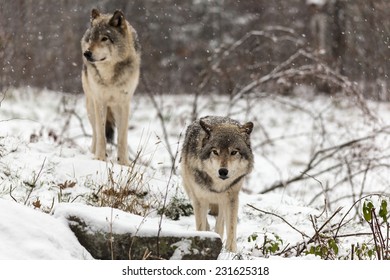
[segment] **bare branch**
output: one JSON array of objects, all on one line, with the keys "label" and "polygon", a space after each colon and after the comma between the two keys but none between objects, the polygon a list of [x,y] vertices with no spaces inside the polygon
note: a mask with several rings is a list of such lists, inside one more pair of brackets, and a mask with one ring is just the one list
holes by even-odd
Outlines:
[{"label": "bare branch", "polygon": [[250,204],[247,204],[247,206],[251,207],[251,208],[264,214],[271,215],[277,217],[287,224],[288,225],[297,232],[301,234],[304,238],[305,237],[309,238],[309,236],[292,225],[285,219],[282,217],[274,213],[259,209],[256,207]]},{"label": "bare branch", "polygon": [[172,168],[174,173],[175,173],[175,169],[173,168],[175,165],[176,158],[171,148],[169,140],[169,136],[164,117],[162,111],[161,107],[158,104],[152,92],[146,77],[144,75],[142,79],[142,82],[146,92],[157,112],[158,120],[159,118],[163,134],[163,138],[165,142],[165,146],[167,150],[170,157]]},{"label": "bare branch", "polygon": [[[312,170],[319,166],[324,161],[331,158],[341,151],[352,146],[364,141],[371,140],[378,136],[379,133],[387,132],[388,127],[381,128],[382,129],[364,137],[359,138],[348,141],[337,145],[319,150],[315,152],[307,164],[305,168],[300,174],[286,180],[277,182],[262,191],[261,194],[267,193],[276,189],[284,187],[292,183],[297,181],[306,180],[305,174],[309,173],[313,173]],[[345,165],[345,162],[341,162],[333,165],[315,173],[315,177],[319,175],[327,172],[334,169]]]}]

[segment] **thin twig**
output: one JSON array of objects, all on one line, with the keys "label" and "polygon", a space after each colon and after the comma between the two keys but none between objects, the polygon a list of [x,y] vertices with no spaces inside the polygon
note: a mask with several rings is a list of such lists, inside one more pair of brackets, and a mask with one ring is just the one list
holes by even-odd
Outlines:
[{"label": "thin twig", "polygon": [[342,207],[339,207],[332,215],[330,218],[328,218],[318,230],[315,230],[315,233],[304,246],[303,246],[298,254],[299,255],[306,249],[307,245],[315,241],[316,238],[319,237],[319,233],[321,233],[321,232],[324,228],[336,215],[337,214],[342,210]]},{"label": "thin twig", "polygon": [[32,192],[36,186],[36,184],[38,180],[41,175],[41,173],[43,170],[45,164],[46,158],[46,156],[42,164],[38,173],[35,177],[33,182],[30,185],[29,183],[30,189],[30,190],[25,200],[24,205],[26,205],[32,193]]},{"label": "thin twig", "polygon": [[285,219],[282,217],[274,213],[259,209],[256,207],[250,204],[247,204],[247,206],[248,206],[255,210],[265,214],[270,215],[277,217],[283,221],[293,229],[297,232],[301,234],[303,236],[309,238],[309,236],[292,225]]},{"label": "thin twig", "polygon": [[[144,75],[142,81],[146,92],[157,112],[158,120],[159,118],[163,134],[164,142],[165,140],[166,145],[165,145],[171,160],[171,165],[174,166],[175,164],[175,157],[169,143],[169,136],[164,117],[162,111],[161,107],[158,104],[153,94],[146,77]],[[173,172],[175,173],[175,171],[173,168]]]},{"label": "thin twig", "polygon": [[[157,242],[157,256],[160,257],[160,243],[159,243],[161,231],[162,231],[162,222],[165,211],[168,196],[168,192],[170,185],[171,180],[175,172],[175,165],[173,164],[171,167],[170,174],[168,178],[168,181],[166,185],[166,188],[163,202],[162,209],[159,221],[159,225],[158,230],[156,242]],[[174,163],[175,163],[179,153],[179,146],[182,133],[180,133],[179,138],[177,143],[177,147],[173,162]]]},{"label": "thin twig", "polygon": [[[300,174],[293,177],[284,181],[280,181],[275,183],[269,187],[260,192],[263,194],[270,192],[279,188],[282,188],[286,186],[291,183],[307,179],[305,176],[310,171],[320,165],[323,161],[333,157],[337,153],[342,150],[355,144],[375,138],[382,130],[363,137],[359,138],[344,142],[344,143],[329,147],[319,150],[312,156],[304,170]],[[324,173],[336,168],[343,166],[346,163],[340,163],[335,165],[331,168],[328,168],[319,172],[312,176],[317,176]]]},{"label": "thin twig", "polygon": [[348,215],[353,208],[354,208],[356,204],[362,201],[363,199],[374,196],[380,196],[378,197],[385,196],[387,195],[376,193],[371,193],[373,194],[369,194],[360,198],[352,204],[352,205],[340,221],[337,228],[335,234],[334,233],[334,238],[335,240],[338,236],[338,233],[340,229],[342,226],[344,220]]}]

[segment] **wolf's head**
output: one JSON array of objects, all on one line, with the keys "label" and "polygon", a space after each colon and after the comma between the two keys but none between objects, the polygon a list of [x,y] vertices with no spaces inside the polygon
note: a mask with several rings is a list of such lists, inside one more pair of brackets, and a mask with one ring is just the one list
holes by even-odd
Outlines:
[{"label": "wolf's head", "polygon": [[233,180],[237,179],[250,173],[253,168],[253,155],[250,144],[250,135],[253,129],[253,122],[248,122],[242,125],[232,120],[226,121],[221,121],[221,119],[214,119],[200,119],[199,124],[206,134],[202,141],[202,147],[200,157],[206,172],[212,177],[226,180],[230,178]]},{"label": "wolf's head", "polygon": [[133,52],[139,52],[138,46],[137,35],[135,31],[126,20],[123,13],[118,10],[111,14],[101,14],[97,9],[93,9],[91,15],[91,26],[85,33],[82,39],[81,44],[83,55],[86,60],[91,63],[118,62],[129,56]]}]

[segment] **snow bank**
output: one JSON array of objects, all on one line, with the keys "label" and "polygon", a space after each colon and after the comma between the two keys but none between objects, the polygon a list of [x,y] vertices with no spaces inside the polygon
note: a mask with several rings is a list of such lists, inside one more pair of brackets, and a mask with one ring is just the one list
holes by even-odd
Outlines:
[{"label": "snow bank", "polygon": [[[132,235],[147,237],[157,236],[160,225],[160,218],[155,218],[143,217],[125,212],[117,209],[106,207],[94,207],[76,203],[60,203],[54,210],[54,217],[62,219],[67,219],[68,217],[75,216],[82,219],[91,232],[111,232],[115,234],[122,234],[129,233]],[[183,237],[193,237],[195,236],[213,238],[219,238],[219,235],[213,232],[204,232],[189,230],[185,227],[179,224],[163,220],[161,224],[161,229],[160,236]]]},{"label": "snow bank", "polygon": [[38,211],[15,202],[0,199],[0,259],[16,259],[20,260],[25,259],[46,259],[44,260],[55,259],[63,260],[70,259],[92,259],[89,253],[79,244],[77,239],[66,224],[50,215]]}]

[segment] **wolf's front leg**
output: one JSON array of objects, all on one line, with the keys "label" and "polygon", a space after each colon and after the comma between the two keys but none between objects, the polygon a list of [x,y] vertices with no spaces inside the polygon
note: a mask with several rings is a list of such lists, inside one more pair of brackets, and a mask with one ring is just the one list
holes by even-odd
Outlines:
[{"label": "wolf's front leg", "polygon": [[209,225],[207,219],[208,203],[202,202],[198,200],[194,201],[193,200],[194,214],[195,214],[196,228],[199,231],[205,231],[209,230]]},{"label": "wolf's front leg", "polygon": [[90,151],[94,154],[95,154],[96,150],[96,121],[94,104],[92,100],[87,96],[86,97],[86,105],[88,117],[89,120],[92,128],[92,142]]},{"label": "wolf's front leg", "polygon": [[118,162],[123,165],[130,165],[130,162],[128,152],[128,145],[127,141],[128,135],[128,120],[130,111],[129,108],[129,104],[124,104],[119,106],[118,107],[118,111],[116,115],[116,119],[118,123],[118,136],[117,140],[118,144]]},{"label": "wolf's front leg", "polygon": [[99,102],[95,101],[94,104],[95,113],[95,117],[96,145],[95,158],[99,160],[105,161],[106,159],[106,144],[105,131],[106,123],[107,111],[107,107]]},{"label": "wolf's front leg", "polygon": [[228,202],[226,206],[226,230],[227,234],[226,249],[232,252],[237,252],[236,235],[237,226],[238,214],[238,207],[239,203],[238,198],[238,192],[228,193]]},{"label": "wolf's front leg", "polygon": [[214,210],[217,209],[217,214],[215,228],[215,232],[219,234],[222,240],[224,233],[224,224],[225,216],[227,203],[224,201],[221,203],[216,207],[214,205]]}]

